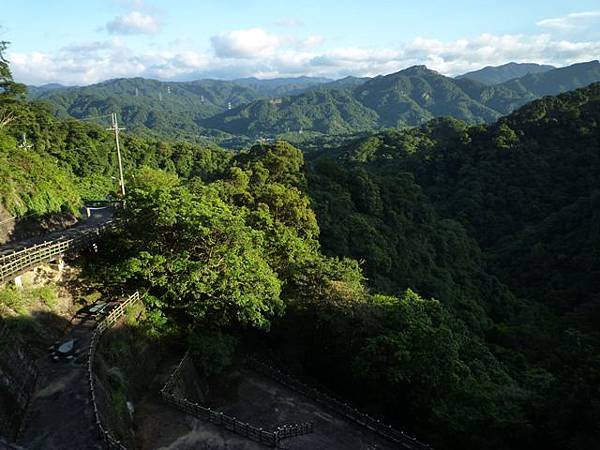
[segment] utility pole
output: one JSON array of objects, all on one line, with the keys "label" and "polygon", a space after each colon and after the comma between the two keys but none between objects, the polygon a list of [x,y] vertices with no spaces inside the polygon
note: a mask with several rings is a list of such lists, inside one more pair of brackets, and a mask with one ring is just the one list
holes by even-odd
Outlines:
[{"label": "utility pole", "polygon": [[111,113],[112,127],[107,130],[113,130],[115,134],[115,139],[118,161],[120,178],[120,182],[121,192],[123,199],[125,198],[125,186],[124,181],[122,161],[120,149],[119,138],[119,131],[125,128],[118,128],[117,113]]}]

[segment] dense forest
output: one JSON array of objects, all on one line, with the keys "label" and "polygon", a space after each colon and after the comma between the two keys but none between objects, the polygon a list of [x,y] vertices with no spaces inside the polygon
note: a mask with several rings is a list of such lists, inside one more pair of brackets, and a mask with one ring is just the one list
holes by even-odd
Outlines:
[{"label": "dense forest", "polygon": [[[600,83],[584,89],[535,101],[492,125],[472,127],[452,119],[433,120],[424,127],[403,132],[387,132],[359,140],[315,162],[309,178],[311,197],[320,222],[322,247],[325,253],[364,260],[363,269],[371,287],[383,293],[396,294],[409,286],[423,296],[436,298],[472,332],[480,336],[505,372],[504,388],[512,385],[511,394],[498,392],[491,383],[484,390],[488,399],[496,392],[505,402],[501,412],[511,404],[510,423],[502,421],[516,441],[508,445],[495,442],[490,448],[519,448],[529,439],[529,446],[548,448],[597,448],[598,424],[600,320],[599,198],[600,146]],[[410,393],[412,385],[402,381],[404,367],[390,373],[394,359],[382,359],[380,369]],[[460,420],[461,402],[453,402],[452,422]],[[483,408],[488,414],[495,409],[489,405]],[[400,346],[391,355],[400,355]],[[487,435],[498,436],[497,430]]]},{"label": "dense forest", "polygon": [[[590,449],[600,447],[600,151],[600,87],[599,83],[561,95],[537,100],[488,125],[475,125],[453,118],[437,118],[409,130],[387,130],[338,143],[334,140],[313,147],[307,155],[285,141],[262,142],[241,153],[226,151],[213,144],[199,145],[173,141],[171,136],[123,134],[123,152],[128,186],[127,209],[121,210],[122,226],[105,236],[110,241],[86,261],[88,271],[104,283],[147,290],[148,325],[154,335],[186,341],[207,372],[219,373],[237,350],[249,343],[268,350],[337,394],[399,426],[439,449]],[[17,216],[76,210],[84,198],[100,198],[116,192],[113,139],[104,126],[55,116],[45,103],[26,101],[23,86],[14,82],[4,59],[0,64],[0,203]],[[392,95],[400,85],[411,90],[425,76],[430,86],[445,87],[450,82],[424,68],[413,68],[407,85],[396,74],[353,85],[355,103],[344,94],[315,90],[300,95],[306,98],[335,97],[322,108],[306,107],[324,119],[335,118],[334,101],[345,102],[345,115],[382,101],[390,115],[384,124],[396,127],[405,116],[391,115],[406,98]],[[444,105],[481,114],[468,122],[493,121],[501,114],[487,106],[473,105],[462,90],[434,101],[436,107],[415,122],[446,114]],[[554,70],[507,82],[543,96],[542,80],[557,76]],[[469,80],[454,82],[480,93],[489,88],[510,98],[503,84],[485,88]],[[377,117],[364,112],[367,122]],[[224,115],[240,113],[242,106]]]}]

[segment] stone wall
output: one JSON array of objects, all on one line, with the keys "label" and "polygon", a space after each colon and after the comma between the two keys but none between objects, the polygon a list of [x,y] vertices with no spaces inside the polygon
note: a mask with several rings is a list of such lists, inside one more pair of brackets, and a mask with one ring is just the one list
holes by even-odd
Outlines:
[{"label": "stone wall", "polygon": [[0,434],[9,440],[15,439],[21,427],[29,401],[34,389],[38,373],[35,363],[30,352],[23,343],[13,337],[5,324],[0,318]]}]

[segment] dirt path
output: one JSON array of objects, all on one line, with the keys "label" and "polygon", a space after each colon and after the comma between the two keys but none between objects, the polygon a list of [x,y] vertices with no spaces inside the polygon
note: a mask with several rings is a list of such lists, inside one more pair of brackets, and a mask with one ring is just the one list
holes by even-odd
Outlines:
[{"label": "dirt path", "polygon": [[88,312],[91,307],[84,307],[74,318],[63,340],[76,339],[76,346],[80,351],[79,355],[71,361],[66,360],[52,361],[49,352],[37,362],[41,373],[26,417],[24,431],[18,443],[30,450],[80,450],[104,448],[98,436],[90,398],[86,367],[87,349],[97,318]]}]

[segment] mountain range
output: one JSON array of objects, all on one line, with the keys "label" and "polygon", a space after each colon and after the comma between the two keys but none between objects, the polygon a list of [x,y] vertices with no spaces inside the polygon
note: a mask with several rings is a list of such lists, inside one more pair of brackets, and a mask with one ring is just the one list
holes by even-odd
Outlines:
[{"label": "mountain range", "polygon": [[368,130],[416,126],[436,117],[451,116],[469,123],[490,123],[534,99],[583,87],[600,80],[600,62],[592,61],[559,68],[530,64],[509,64],[493,68],[489,67],[453,78],[445,76],[424,66],[414,66],[392,74],[370,78],[349,77],[338,80],[307,77],[266,80],[251,78],[232,80],[202,80],[186,82],[164,82],[139,78],[111,80],[90,86],[66,88],[57,86],[36,88],[29,94],[34,98],[48,102],[57,116],[81,118],[117,112],[123,124],[133,131],[151,133],[167,137],[196,140],[201,137],[236,135],[252,137],[269,136],[290,132],[298,133],[305,132],[336,134]]},{"label": "mountain range", "polygon": [[471,123],[490,123],[530,101],[545,95],[553,95],[585,86],[600,80],[600,62],[593,61],[524,76],[491,86],[466,78],[449,78],[423,66],[416,66],[388,75],[376,77],[354,86],[330,89],[326,88],[293,96],[256,100],[200,121],[201,126],[222,130],[229,133],[254,135],[283,133],[287,131],[311,130],[323,133],[336,133],[383,128],[399,128],[419,125],[435,117],[450,116]]}]

